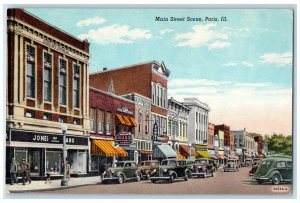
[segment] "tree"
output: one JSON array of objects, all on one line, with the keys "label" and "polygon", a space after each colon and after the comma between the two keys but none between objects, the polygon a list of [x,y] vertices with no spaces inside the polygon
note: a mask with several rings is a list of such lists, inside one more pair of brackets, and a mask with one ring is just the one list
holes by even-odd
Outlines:
[{"label": "tree", "polygon": [[292,135],[284,136],[283,134],[279,134],[279,135],[274,133],[272,136],[265,136],[264,139],[264,143],[267,143],[269,153],[271,151],[277,153],[275,154],[282,153],[286,155],[292,155]]}]

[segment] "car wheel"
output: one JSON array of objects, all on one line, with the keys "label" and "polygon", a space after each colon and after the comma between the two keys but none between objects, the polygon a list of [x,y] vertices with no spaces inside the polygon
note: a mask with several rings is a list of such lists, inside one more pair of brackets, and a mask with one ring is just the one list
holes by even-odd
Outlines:
[{"label": "car wheel", "polygon": [[169,181],[170,183],[174,183],[174,177],[175,176],[171,175]]},{"label": "car wheel", "polygon": [[280,176],[277,174],[275,174],[272,178],[272,182],[274,185],[278,185],[280,182]]},{"label": "car wheel", "polygon": [[187,181],[188,181],[188,175],[185,175],[184,180]]},{"label": "car wheel", "polygon": [[121,174],[119,177],[118,175],[118,183],[120,184],[124,183],[124,178]]},{"label": "car wheel", "polygon": [[152,183],[156,183],[156,180],[151,180]]},{"label": "car wheel", "polygon": [[137,177],[137,181],[138,183],[141,179],[141,174],[139,173],[137,173],[136,179]]},{"label": "car wheel", "polygon": [[191,172],[189,170],[188,174],[188,178],[192,178]]}]

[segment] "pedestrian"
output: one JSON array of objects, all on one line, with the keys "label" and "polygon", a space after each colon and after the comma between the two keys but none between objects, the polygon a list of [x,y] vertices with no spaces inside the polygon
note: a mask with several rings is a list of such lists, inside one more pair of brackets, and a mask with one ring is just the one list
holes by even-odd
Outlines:
[{"label": "pedestrian", "polygon": [[50,172],[47,172],[46,175],[46,179],[45,184],[49,183],[47,182],[51,183],[50,174]]},{"label": "pedestrian", "polygon": [[15,161],[15,158],[12,158],[11,164],[10,167],[10,171],[11,183],[9,184],[13,185],[14,183],[14,182],[18,184],[18,181],[16,176],[17,170],[17,165]]},{"label": "pedestrian", "polygon": [[30,165],[29,164],[24,158],[22,161],[22,175],[23,185],[25,185],[25,178],[27,183],[28,180],[30,185],[31,184],[31,180],[29,176]]},{"label": "pedestrian", "polygon": [[70,174],[71,168],[70,163],[71,162],[67,161],[66,168],[66,176],[68,177],[66,177],[69,182],[70,179]]}]

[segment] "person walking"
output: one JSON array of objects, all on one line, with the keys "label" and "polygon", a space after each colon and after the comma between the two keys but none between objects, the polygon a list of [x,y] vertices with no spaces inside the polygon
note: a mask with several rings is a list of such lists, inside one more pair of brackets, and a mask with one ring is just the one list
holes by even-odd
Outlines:
[{"label": "person walking", "polygon": [[14,182],[18,184],[18,181],[16,176],[17,170],[17,165],[15,161],[15,158],[12,158],[11,164],[10,167],[10,171],[11,183],[9,184],[13,185],[14,183]]},{"label": "person walking", "polygon": [[67,161],[66,168],[66,176],[68,177],[66,177],[69,182],[70,179],[70,174],[71,168],[70,163],[71,162]]},{"label": "person walking", "polygon": [[31,184],[31,180],[29,176],[29,171],[30,167],[28,161],[27,163],[25,159],[23,159],[22,162],[22,173],[23,185],[25,185],[25,178],[27,183],[28,180],[29,182],[29,184]]}]

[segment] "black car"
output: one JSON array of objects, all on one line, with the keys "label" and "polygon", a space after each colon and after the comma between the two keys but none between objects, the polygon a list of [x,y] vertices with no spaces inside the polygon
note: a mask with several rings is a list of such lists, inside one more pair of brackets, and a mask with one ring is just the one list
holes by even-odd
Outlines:
[{"label": "black car", "polygon": [[157,181],[167,181],[171,183],[172,183],[177,179],[182,179],[186,181],[188,180],[188,174],[189,170],[188,168],[188,164],[186,160],[168,159],[161,161],[161,165],[157,171],[151,174],[150,179],[152,183],[155,183]]},{"label": "black car", "polygon": [[119,183],[120,184],[124,183],[125,181],[132,180],[140,181],[142,176],[138,169],[138,168],[135,162],[133,161],[121,161],[114,163],[112,167],[110,167],[101,175],[101,179],[102,183],[105,183],[114,181]]},{"label": "black car", "polygon": [[238,167],[239,169],[238,164],[238,160],[234,159],[228,159],[226,164],[224,166],[224,172],[232,171],[236,171],[235,172],[239,170]]},{"label": "black car", "polygon": [[189,177],[197,176],[198,177],[202,177],[206,178],[208,176],[215,176],[216,172],[216,169],[214,161],[206,158],[200,158],[202,159],[197,159],[194,161],[194,165],[192,169],[192,170],[189,171]]}]

